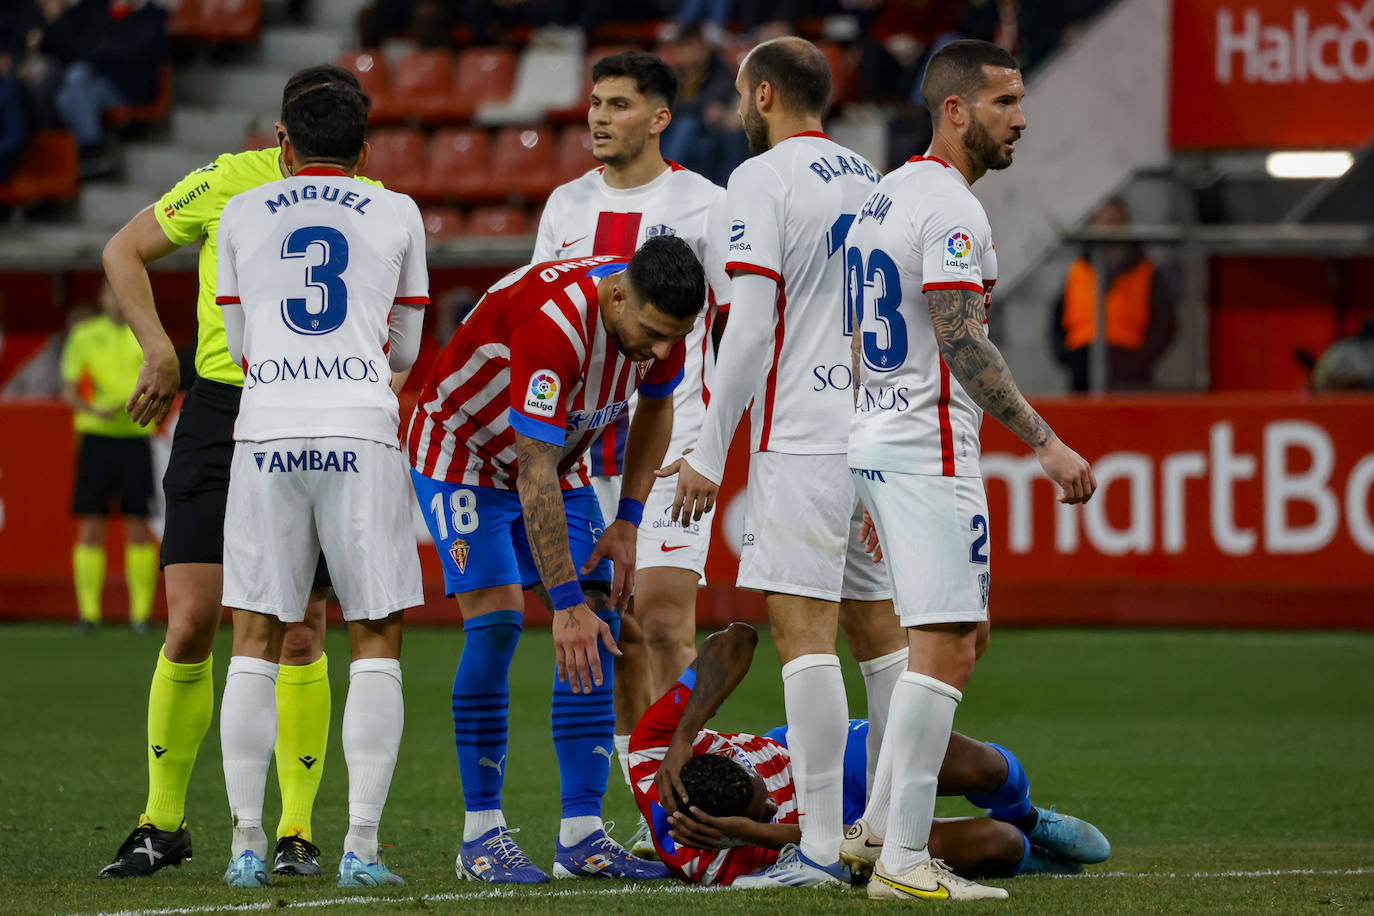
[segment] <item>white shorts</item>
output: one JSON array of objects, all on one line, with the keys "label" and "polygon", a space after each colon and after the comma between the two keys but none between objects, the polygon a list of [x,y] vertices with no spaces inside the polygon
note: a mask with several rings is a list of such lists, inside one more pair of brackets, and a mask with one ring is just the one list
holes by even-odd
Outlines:
[{"label": "white shorts", "polygon": [[319,553],[323,550],[346,620],[376,620],[423,603],[420,566],[411,519],[413,496],[405,460],[397,447],[369,440],[338,437],[318,437],[235,443],[226,508],[223,605],[274,615],[285,622],[302,622]]},{"label": "white shorts", "polygon": [[987,621],[987,608],[990,580],[987,507],[982,478],[914,475],[889,471],[853,470],[853,478],[861,498],[873,517],[891,574],[895,593],[895,608],[903,626]]},{"label": "white shorts", "polygon": [[637,568],[666,567],[683,569],[695,572],[700,578],[699,585],[705,585],[705,567],[711,539],[711,527],[715,511],[714,507],[699,520],[691,522],[685,529],[677,520],[670,517],[678,481],[675,476],[656,480],[646,503],[637,543]]},{"label": "white shorts", "polygon": [[592,476],[590,479],[592,488],[601,510],[603,523],[608,524],[616,518],[620,495],[621,478],[617,476]]},{"label": "white shorts", "polygon": [[886,600],[893,594],[885,563],[875,563],[864,553],[858,537],[861,511],[844,454],[804,455],[757,451],[751,455],[737,586],[743,588],[837,601],[843,598],[869,601]]}]

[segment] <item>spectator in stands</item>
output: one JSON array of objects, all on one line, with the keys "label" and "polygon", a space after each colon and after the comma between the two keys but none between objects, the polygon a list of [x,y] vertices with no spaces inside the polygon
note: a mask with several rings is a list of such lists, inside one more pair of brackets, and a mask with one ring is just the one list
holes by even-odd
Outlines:
[{"label": "spectator in stands", "polygon": [[23,90],[14,73],[14,59],[8,51],[0,51],[0,184],[7,182],[20,162],[27,147],[29,132],[27,109]]},{"label": "spectator in stands", "polygon": [[112,170],[114,163],[108,148],[102,120],[105,111],[115,107],[151,102],[158,94],[161,68],[165,57],[167,12],[161,3],[148,0],[123,0],[111,4],[103,0],[77,0],[44,32],[43,49],[65,65],[55,102],[60,116],[75,136],[81,152],[83,176]]},{"label": "spectator in stands", "polygon": [[[1070,267],[1062,295],[1055,308],[1049,333],[1056,359],[1069,370],[1071,391],[1083,392],[1090,390],[1091,345],[1099,335],[1097,324],[1099,286],[1105,286],[1106,389],[1111,390],[1137,390],[1151,388],[1153,367],[1173,339],[1176,322],[1174,293],[1167,279],[1136,242],[1110,242],[1102,246],[1096,263],[1102,263],[1106,273],[1105,284],[1099,283],[1092,251],[1085,251]],[[1118,230],[1130,226],[1130,214],[1123,200],[1114,196],[1091,216],[1089,226],[1101,230]]]},{"label": "spectator in stands", "polygon": [[1374,315],[1370,315],[1356,336],[1336,340],[1321,356],[1312,371],[1311,384],[1314,391],[1324,392],[1341,391],[1374,391]]},{"label": "spectator in stands", "polygon": [[678,162],[720,185],[725,185],[732,170],[749,155],[748,146],[736,109],[737,96],[734,86],[735,75],[706,39],[700,26],[690,25],[682,28],[675,40],[663,48],[663,59],[672,66],[679,80],[678,94],[671,123],[661,138],[661,150],[665,158]]}]

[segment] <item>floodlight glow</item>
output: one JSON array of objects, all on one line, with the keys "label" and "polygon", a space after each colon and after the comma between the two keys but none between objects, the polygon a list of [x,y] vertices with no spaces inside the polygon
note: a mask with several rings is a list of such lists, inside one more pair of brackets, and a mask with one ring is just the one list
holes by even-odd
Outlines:
[{"label": "floodlight glow", "polygon": [[1266,170],[1271,177],[1308,179],[1321,178],[1336,178],[1344,174],[1353,164],[1353,155],[1346,151],[1325,151],[1323,152],[1277,152],[1268,155],[1266,159]]}]

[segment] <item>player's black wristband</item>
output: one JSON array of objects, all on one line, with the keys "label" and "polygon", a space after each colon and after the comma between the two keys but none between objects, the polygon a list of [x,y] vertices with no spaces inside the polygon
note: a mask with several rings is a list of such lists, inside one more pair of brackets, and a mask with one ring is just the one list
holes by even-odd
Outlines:
[{"label": "player's black wristband", "polygon": [[548,594],[554,610],[565,610],[585,603],[585,598],[579,581],[575,579],[568,582],[548,588]]},{"label": "player's black wristband", "polygon": [[626,521],[638,528],[642,520],[644,509],[644,502],[631,498],[620,498],[616,519]]}]

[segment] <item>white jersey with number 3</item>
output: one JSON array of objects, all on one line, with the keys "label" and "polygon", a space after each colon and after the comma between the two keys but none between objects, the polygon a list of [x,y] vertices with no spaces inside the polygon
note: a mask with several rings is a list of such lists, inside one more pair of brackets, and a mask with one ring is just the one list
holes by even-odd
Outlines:
[{"label": "white jersey with number 3", "polygon": [[345,436],[397,445],[398,405],[390,386],[391,372],[386,354],[389,315],[394,304],[425,305],[429,302],[423,224],[417,207],[409,197],[348,178],[338,171],[309,169],[234,196],[225,206],[219,224],[218,302],[242,304],[245,322],[243,345],[244,389],[234,433],[235,440],[263,441],[288,437]]},{"label": "white jersey with number 3", "polygon": [[[752,450],[805,454],[843,454],[852,385],[848,340],[844,333],[843,243],[845,234],[880,175],[862,157],[819,132],[805,132],[789,138],[740,165],[732,174],[727,188],[727,213],[731,222],[725,268],[764,275],[778,282],[778,292],[771,320],[773,331],[769,352],[759,354],[751,417]],[[741,316],[736,301],[731,321],[758,320],[764,316]]]},{"label": "white jersey with number 3", "polygon": [[983,413],[945,366],[924,295],[933,290],[967,290],[984,296],[984,318],[998,270],[987,215],[960,172],[936,158],[917,156],[884,178],[865,203],[846,240],[847,299],[851,313],[859,316],[861,386],[851,422],[848,452],[851,467],[926,475],[979,476],[979,431]]}]

